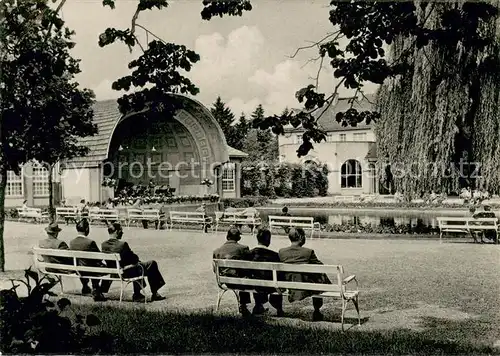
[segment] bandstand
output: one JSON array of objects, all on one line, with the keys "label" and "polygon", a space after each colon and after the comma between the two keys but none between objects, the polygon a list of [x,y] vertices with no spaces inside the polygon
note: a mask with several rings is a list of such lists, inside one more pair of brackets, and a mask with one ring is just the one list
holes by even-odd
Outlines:
[{"label": "bandstand", "polygon": [[[207,194],[218,194],[222,197],[240,197],[241,161],[247,154],[228,146],[222,130],[208,109],[194,99],[181,95],[171,94],[171,98],[180,108],[172,115],[158,113],[144,112],[121,115],[115,100],[97,102],[94,108],[94,121],[98,127],[98,134],[84,139],[81,143],[89,147],[90,151],[88,155],[61,163],[61,182],[63,198],[67,200],[85,199],[89,201],[102,201],[109,197],[109,189],[101,185],[105,177],[116,179],[119,184],[136,184],[147,185],[151,180],[157,185],[169,186],[178,195],[200,196]],[[201,184],[206,178],[215,183],[210,187]]]}]

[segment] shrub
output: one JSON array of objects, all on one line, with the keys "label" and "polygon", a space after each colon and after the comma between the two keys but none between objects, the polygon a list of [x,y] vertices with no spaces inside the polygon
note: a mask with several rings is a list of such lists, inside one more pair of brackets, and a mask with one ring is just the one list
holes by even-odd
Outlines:
[{"label": "shrub", "polygon": [[236,208],[245,208],[249,207],[249,202],[253,202],[255,206],[264,206],[268,204],[269,199],[268,197],[256,196],[252,197],[248,196],[250,197],[236,198],[225,198],[221,199],[221,203],[223,204],[223,208],[225,208],[229,206],[232,206]]},{"label": "shrub", "polygon": [[[13,287],[9,289],[0,290],[0,352],[10,354],[75,353],[105,351],[110,347],[110,339],[107,334],[101,333],[97,335],[89,336],[88,331],[90,327],[100,324],[100,320],[90,313],[85,319],[82,315],[74,315],[74,321],[62,314],[72,305],[67,298],[60,299],[55,303],[47,298],[57,296],[51,290],[58,282],[48,277],[39,278],[37,273],[28,268],[25,272],[25,280],[12,281]],[[16,289],[23,283],[28,291],[28,295],[20,298]],[[15,285],[14,281],[20,283]]]},{"label": "shrub", "polygon": [[326,196],[328,189],[328,170],[326,166],[311,164],[304,165],[284,163],[278,164],[266,164],[249,161],[243,163],[242,168],[241,191],[243,196],[252,196],[259,195],[271,198],[280,197],[303,197]]}]

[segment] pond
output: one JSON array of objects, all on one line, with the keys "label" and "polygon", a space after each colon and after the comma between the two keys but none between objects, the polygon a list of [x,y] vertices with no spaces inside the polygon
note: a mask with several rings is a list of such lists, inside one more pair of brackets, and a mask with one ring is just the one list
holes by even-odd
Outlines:
[{"label": "pond", "polygon": [[[305,216],[314,217],[315,221],[319,222],[323,225],[360,225],[376,227],[387,227],[405,225],[414,227],[418,226],[426,229],[433,230],[437,229],[438,225],[436,218],[440,216],[462,216],[467,215],[466,211],[455,210],[439,211],[417,211],[370,209],[344,209],[296,208],[289,208],[290,215],[295,216]],[[259,208],[259,210],[262,220],[266,222],[269,215],[281,215],[281,208],[265,207]]]}]

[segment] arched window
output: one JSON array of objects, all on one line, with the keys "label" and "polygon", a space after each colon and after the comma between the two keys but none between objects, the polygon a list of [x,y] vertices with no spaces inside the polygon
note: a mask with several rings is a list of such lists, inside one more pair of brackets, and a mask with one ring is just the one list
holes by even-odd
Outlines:
[{"label": "arched window", "polygon": [[341,166],[341,188],[362,188],[362,171],[361,164],[356,160],[348,160]]}]

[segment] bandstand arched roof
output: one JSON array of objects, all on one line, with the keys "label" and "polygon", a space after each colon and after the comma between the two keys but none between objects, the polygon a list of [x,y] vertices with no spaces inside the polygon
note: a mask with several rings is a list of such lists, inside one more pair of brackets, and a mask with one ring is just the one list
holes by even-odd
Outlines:
[{"label": "bandstand arched roof", "polygon": [[[110,143],[115,129],[121,121],[128,118],[132,118],[134,114],[124,116],[120,113],[116,99],[99,101],[94,104],[94,122],[97,126],[98,130],[97,134],[91,137],[87,137],[80,140],[81,144],[89,147],[89,154],[83,157],[77,157],[65,162],[75,167],[98,167],[108,156]],[[229,161],[229,157],[234,157],[239,158],[247,156],[247,154],[231,147],[227,146],[223,132],[215,119],[207,108],[197,101],[184,95],[176,94],[171,94],[173,100],[181,101],[183,108],[181,113],[184,117],[193,118],[198,122],[210,128],[211,133],[205,136],[207,141],[213,146],[217,146],[216,158],[221,162]],[[183,122],[178,117],[177,120]]]}]

